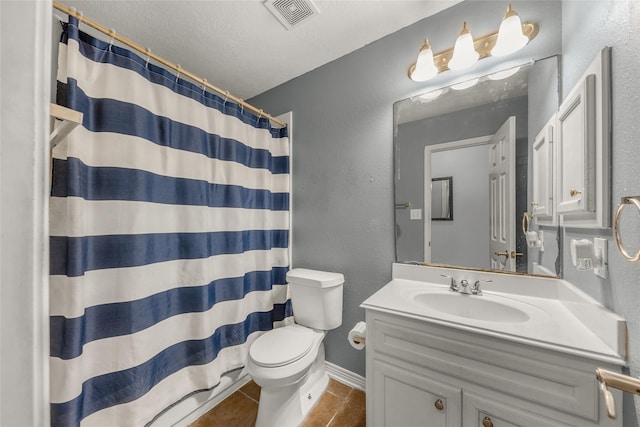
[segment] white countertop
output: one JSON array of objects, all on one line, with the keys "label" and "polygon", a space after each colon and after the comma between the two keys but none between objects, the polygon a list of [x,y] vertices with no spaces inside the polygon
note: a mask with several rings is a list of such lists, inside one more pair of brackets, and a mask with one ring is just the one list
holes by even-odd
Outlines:
[{"label": "white countertop", "polygon": [[[478,272],[437,267],[394,264],[393,280],[361,304],[363,308],[390,313],[486,335],[619,365],[625,365],[626,353],[626,323],[623,318],[610,311],[566,281],[559,279],[500,274],[487,272]],[[426,299],[430,295],[455,294],[449,291],[449,279],[441,277],[441,273],[449,275],[459,281],[466,278],[469,282],[491,279],[492,283],[482,283],[483,296],[461,295],[460,298],[484,299],[488,301],[496,301],[514,308],[526,314],[529,319],[514,321],[490,321],[456,316],[424,305],[413,298],[422,293]]]}]

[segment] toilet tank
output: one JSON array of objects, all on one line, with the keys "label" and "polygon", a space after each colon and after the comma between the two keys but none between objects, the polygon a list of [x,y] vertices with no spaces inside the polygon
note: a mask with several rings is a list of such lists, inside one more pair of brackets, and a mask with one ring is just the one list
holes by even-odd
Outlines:
[{"label": "toilet tank", "polygon": [[328,330],[336,328],[342,324],[343,290],[344,274],[297,268],[289,271],[286,276],[289,286],[295,323],[318,330]]}]

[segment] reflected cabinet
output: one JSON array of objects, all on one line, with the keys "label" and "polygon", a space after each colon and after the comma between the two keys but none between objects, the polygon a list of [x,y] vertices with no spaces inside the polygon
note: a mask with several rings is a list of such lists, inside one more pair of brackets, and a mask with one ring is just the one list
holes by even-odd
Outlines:
[{"label": "reflected cabinet", "polygon": [[610,48],[606,47],[600,52],[562,102],[557,112],[538,133],[532,144],[532,189],[531,212],[540,225],[561,225],[569,227],[592,228],[610,228]]}]

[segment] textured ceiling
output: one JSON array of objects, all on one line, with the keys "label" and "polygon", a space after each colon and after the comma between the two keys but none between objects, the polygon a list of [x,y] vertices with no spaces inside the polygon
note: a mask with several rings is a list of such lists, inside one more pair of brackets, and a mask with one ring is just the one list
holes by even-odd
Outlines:
[{"label": "textured ceiling", "polygon": [[[288,31],[269,11],[261,0],[222,1],[218,0],[182,1],[121,0],[101,1],[94,0],[70,1],[61,0],[63,4],[75,8],[87,17],[148,48],[153,52],[177,64],[242,99],[248,99],[347,54],[383,37],[461,1],[459,0],[415,1],[391,0],[368,0],[314,1],[321,13]],[[90,32],[86,25],[83,30]]]}]

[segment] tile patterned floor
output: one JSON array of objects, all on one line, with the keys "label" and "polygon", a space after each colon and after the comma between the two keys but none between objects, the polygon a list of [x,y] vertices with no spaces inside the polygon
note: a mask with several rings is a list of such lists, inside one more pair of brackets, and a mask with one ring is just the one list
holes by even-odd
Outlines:
[{"label": "tile patterned floor", "polygon": [[[365,427],[366,422],[365,405],[365,392],[352,388],[331,378],[328,387],[316,405],[311,411],[303,423],[301,427]],[[193,423],[189,427],[254,427],[257,415],[258,404],[260,393],[260,387],[251,381]]]}]

